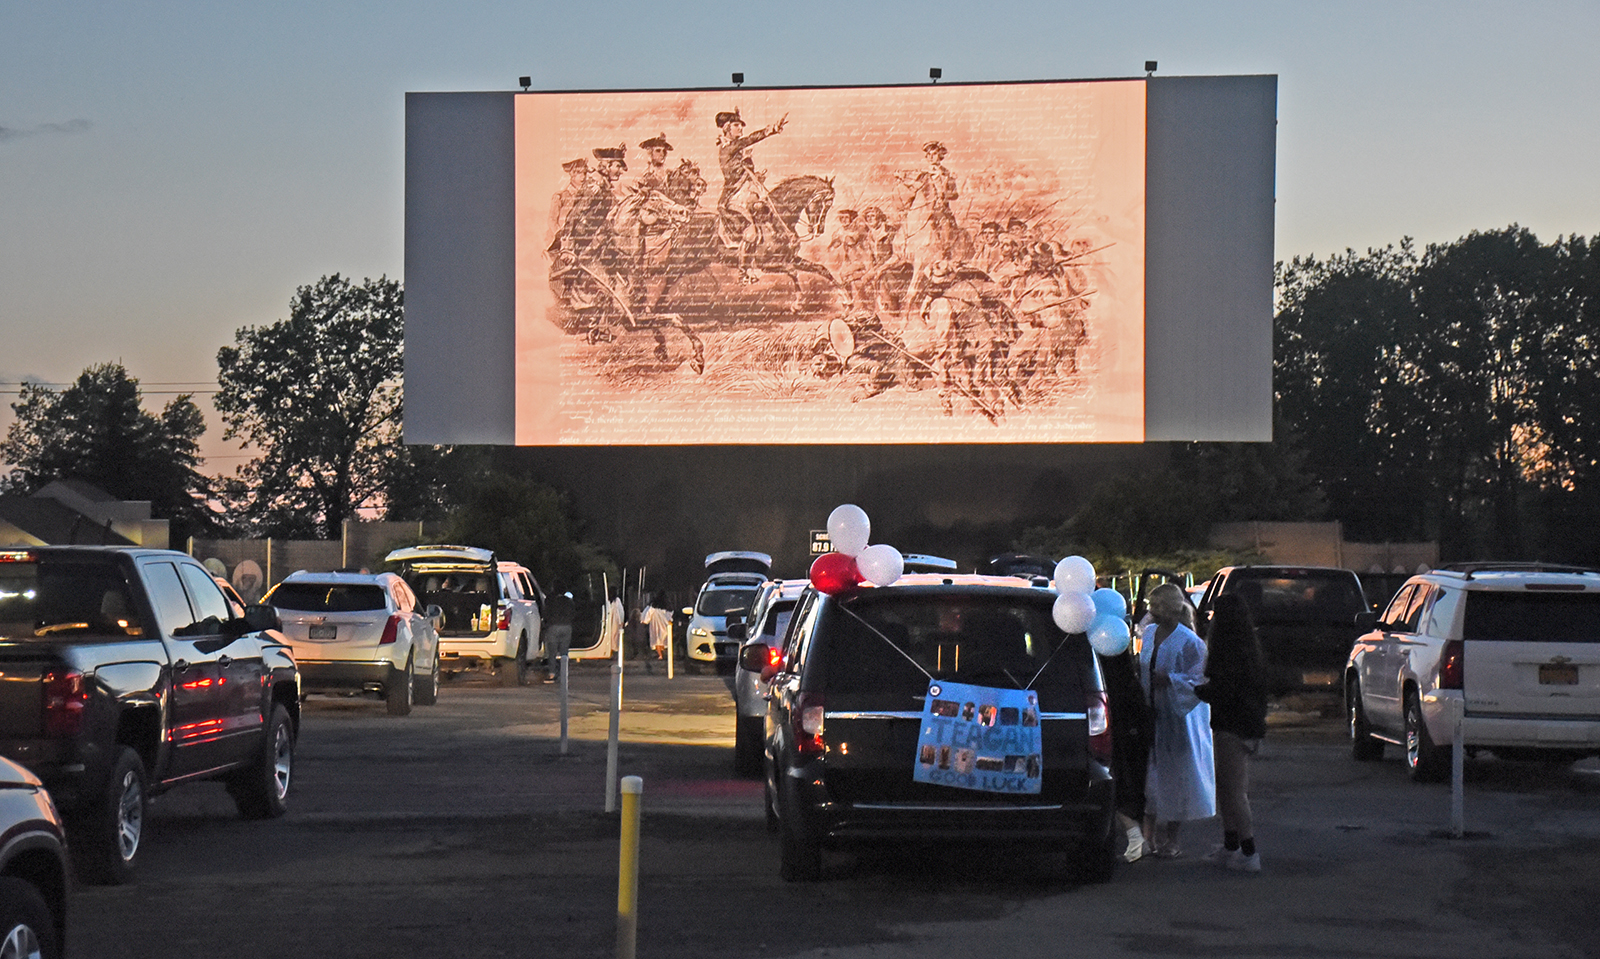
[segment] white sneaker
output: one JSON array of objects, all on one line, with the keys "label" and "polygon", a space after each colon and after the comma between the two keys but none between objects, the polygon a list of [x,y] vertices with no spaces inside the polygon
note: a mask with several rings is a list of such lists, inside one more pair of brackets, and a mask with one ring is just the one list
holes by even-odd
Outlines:
[{"label": "white sneaker", "polygon": [[1141,829],[1136,825],[1126,831],[1127,842],[1125,851],[1123,855],[1124,861],[1130,863],[1137,861],[1145,855],[1145,843]]},{"label": "white sneaker", "polygon": [[1262,870],[1259,852],[1246,855],[1239,851],[1233,851],[1227,859],[1225,864],[1227,868],[1231,870],[1252,873],[1258,873]]}]

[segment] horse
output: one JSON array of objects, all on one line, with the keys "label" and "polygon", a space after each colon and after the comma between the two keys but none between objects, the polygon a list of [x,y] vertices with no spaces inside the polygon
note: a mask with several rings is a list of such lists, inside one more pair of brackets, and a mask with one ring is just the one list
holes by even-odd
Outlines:
[{"label": "horse", "polygon": [[788,275],[794,286],[797,311],[801,292],[799,272],[812,273],[837,286],[838,282],[826,267],[799,256],[799,243],[822,236],[834,196],[832,179],[806,175],[783,179],[765,195],[763,215],[756,225],[760,236],[741,262],[740,249],[725,239],[716,214],[693,211],[674,233],[664,259],[648,268],[651,275],[665,278],[656,303],[666,302],[676,284],[686,277],[706,270],[714,263],[758,269],[765,273]]}]

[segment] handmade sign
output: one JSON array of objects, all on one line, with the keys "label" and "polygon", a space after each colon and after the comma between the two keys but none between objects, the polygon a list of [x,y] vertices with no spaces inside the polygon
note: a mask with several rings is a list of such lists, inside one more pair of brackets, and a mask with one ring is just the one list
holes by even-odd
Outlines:
[{"label": "handmade sign", "polygon": [[995,688],[934,680],[928,686],[914,769],[914,781],[982,791],[1039,794],[1042,774],[1039,710],[1036,691]]}]

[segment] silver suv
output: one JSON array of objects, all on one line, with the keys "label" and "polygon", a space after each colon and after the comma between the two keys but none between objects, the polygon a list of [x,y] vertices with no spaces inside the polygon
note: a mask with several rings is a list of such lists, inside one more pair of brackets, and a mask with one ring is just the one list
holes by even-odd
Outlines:
[{"label": "silver suv", "polygon": [[1384,609],[1373,628],[1355,641],[1344,675],[1345,702],[1354,758],[1380,760],[1387,744],[1402,745],[1412,779],[1435,782],[1449,775],[1455,709],[1461,704],[1463,746],[1470,755],[1486,748],[1500,758],[1574,761],[1600,752],[1600,571],[1571,567],[1505,563],[1450,566],[1410,577]]},{"label": "silver suv", "polygon": [[435,605],[422,610],[415,595],[401,577],[391,573],[299,572],[292,573],[270,591],[263,601],[278,610],[284,632],[299,664],[304,692],[349,694],[372,693],[385,700],[390,715],[408,715],[414,703],[430,706],[436,702],[442,673],[437,625],[441,613]]},{"label": "silver suv", "polygon": [[[736,707],[735,772],[753,777],[762,771],[764,725],[767,709],[764,674],[770,675],[781,662],[782,644],[797,600],[810,581],[800,580],[771,580],[759,588],[746,622],[728,626],[730,639],[743,640],[733,680],[733,691]],[[761,647],[755,654],[747,650],[752,646]],[[749,665],[758,665],[762,668],[750,670]]]},{"label": "silver suv", "polygon": [[531,664],[541,657],[544,595],[527,567],[497,558],[493,551],[472,547],[445,545],[422,545],[394,550],[385,557],[387,562],[399,564],[401,575],[424,602],[441,608],[444,616],[440,630],[445,668],[453,673],[470,667],[495,672],[503,685],[528,685]]}]

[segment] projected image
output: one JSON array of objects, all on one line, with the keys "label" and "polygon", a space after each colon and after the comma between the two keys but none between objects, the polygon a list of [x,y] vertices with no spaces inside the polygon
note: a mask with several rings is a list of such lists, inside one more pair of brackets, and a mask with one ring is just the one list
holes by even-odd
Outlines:
[{"label": "projected image", "polygon": [[1144,84],[1135,81],[906,88],[524,95],[516,98],[518,443],[599,444],[1142,441],[1143,429]]}]

